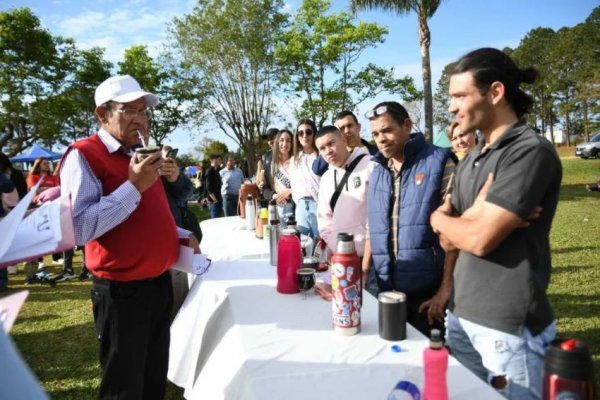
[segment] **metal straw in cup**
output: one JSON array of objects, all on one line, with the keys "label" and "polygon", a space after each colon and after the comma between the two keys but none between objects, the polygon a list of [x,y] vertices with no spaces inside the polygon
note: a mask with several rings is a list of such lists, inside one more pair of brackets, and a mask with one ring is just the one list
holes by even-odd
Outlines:
[{"label": "metal straw in cup", "polygon": [[147,144],[146,144],[142,133],[139,129],[136,131],[141,142],[144,148],[147,148]]}]

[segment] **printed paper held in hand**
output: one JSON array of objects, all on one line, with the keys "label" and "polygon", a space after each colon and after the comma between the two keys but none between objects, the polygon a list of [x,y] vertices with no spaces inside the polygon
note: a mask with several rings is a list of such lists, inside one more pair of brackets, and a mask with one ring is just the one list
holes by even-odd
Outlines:
[{"label": "printed paper held in hand", "polygon": [[192,274],[199,276],[207,272],[211,264],[211,260],[204,254],[194,254],[193,250],[191,247],[180,245],[179,257],[176,263],[171,267],[174,269]]},{"label": "printed paper held in hand", "polygon": [[45,203],[25,217],[33,196],[37,190],[38,183],[0,223],[0,231],[2,235],[0,239],[0,267],[1,267],[36,258],[44,255],[69,249],[75,247],[73,220],[70,201],[70,197],[66,195]]}]

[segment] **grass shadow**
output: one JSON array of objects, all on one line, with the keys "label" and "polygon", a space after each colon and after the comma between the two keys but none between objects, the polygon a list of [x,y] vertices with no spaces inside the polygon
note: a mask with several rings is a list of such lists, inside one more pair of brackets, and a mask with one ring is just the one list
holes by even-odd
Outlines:
[{"label": "grass shadow", "polygon": [[28,323],[37,323],[41,322],[55,319],[60,316],[56,314],[46,314],[42,315],[23,317],[18,316],[18,321],[23,324]]},{"label": "grass shadow", "polygon": [[600,199],[600,192],[593,192],[587,191],[584,184],[562,184],[560,192],[559,201],[577,201],[585,199],[590,198]]},{"label": "grass shadow", "polygon": [[572,265],[573,266],[554,266],[552,269],[552,273],[553,275],[558,274],[564,274],[579,273],[585,270],[591,269],[595,269],[596,267],[592,265],[580,265],[576,266]]},{"label": "grass shadow", "polygon": [[555,312],[555,315],[561,318],[575,318],[580,319],[595,318],[600,315],[600,300],[597,295],[563,294],[565,293],[549,293],[548,296]]},{"label": "grass shadow", "polygon": [[53,329],[39,330],[21,333],[15,332],[11,335],[23,357],[35,374],[43,383],[52,382],[57,383],[62,380],[86,380],[92,377],[100,377],[100,371],[97,354],[98,346],[92,322]]},{"label": "grass shadow", "polygon": [[[41,290],[31,291],[28,301],[37,302],[54,302],[57,300],[91,300],[90,294],[91,284],[79,283],[75,284],[68,283],[61,286],[59,282],[56,287],[41,286]],[[78,285],[75,287],[70,287],[66,285]],[[25,288],[30,288],[33,286],[30,285]],[[84,287],[82,291],[82,286]]]},{"label": "grass shadow", "polygon": [[598,248],[594,246],[572,246],[574,247],[557,248],[553,248],[552,250],[552,254],[564,254],[573,252],[584,251],[596,251]]}]

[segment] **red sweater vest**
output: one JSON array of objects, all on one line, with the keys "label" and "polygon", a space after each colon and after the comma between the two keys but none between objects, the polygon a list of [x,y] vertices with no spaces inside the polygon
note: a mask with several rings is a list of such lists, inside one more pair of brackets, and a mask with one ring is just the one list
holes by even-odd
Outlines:
[{"label": "red sweater vest", "polygon": [[[161,180],[157,179],[151,187],[142,193],[140,204],[127,219],[106,233],[85,245],[86,265],[97,277],[117,281],[128,281],[146,279],[157,277],[174,264],[178,256],[179,247],[177,229],[170,211]],[[97,134],[72,144],[85,158],[94,174],[102,184],[103,196],[109,195],[127,180],[130,157],[120,151],[110,154]]]}]

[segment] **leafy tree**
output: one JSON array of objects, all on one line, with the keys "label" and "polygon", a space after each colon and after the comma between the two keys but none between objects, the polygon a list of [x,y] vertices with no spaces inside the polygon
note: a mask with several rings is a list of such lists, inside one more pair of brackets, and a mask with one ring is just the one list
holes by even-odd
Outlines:
[{"label": "leafy tree", "polygon": [[98,123],[95,114],[95,110],[94,93],[97,86],[111,75],[112,63],[104,59],[104,49],[96,47],[86,50],[78,50],[74,58],[74,70],[71,75],[67,77],[65,90],[61,97],[65,100],[65,110],[67,113],[63,126],[64,137],[61,140],[62,144],[67,144],[92,134],[97,128]]},{"label": "leafy tree", "polygon": [[418,22],[418,30],[421,53],[423,81],[425,120],[425,136],[428,141],[432,141],[433,120],[432,95],[431,73],[429,49],[431,41],[431,36],[427,20],[432,17],[441,3],[441,0],[351,0],[352,9],[366,9],[381,8],[387,11],[391,11],[402,15],[407,14],[413,11],[417,14]]},{"label": "leafy tree", "polygon": [[196,110],[205,110],[223,133],[239,145],[246,158],[250,170],[254,171],[260,134],[268,127],[275,109],[273,98],[273,85],[275,78],[275,69],[273,58],[275,39],[287,17],[279,11],[283,8],[282,0],[199,0],[197,5],[191,13],[180,18],[175,18],[170,29],[170,57],[183,67],[179,76],[190,92],[207,99],[200,108],[195,100]]},{"label": "leafy tree", "polygon": [[72,59],[74,55],[74,44],[72,40],[54,37],[42,27],[38,18],[27,8],[19,8],[0,13],[0,148],[7,148],[7,154],[12,156],[36,142],[52,143],[60,136],[62,124],[64,120],[64,101],[59,96],[63,90],[63,82],[72,66]]},{"label": "leafy tree", "polygon": [[184,153],[186,154],[181,154],[177,156],[177,162],[180,167],[195,166],[199,164],[200,163],[200,159],[190,153]]},{"label": "leafy tree", "polygon": [[170,77],[175,76],[169,69],[169,64],[157,62],[149,56],[146,46],[137,45],[125,50],[123,62],[119,63],[119,73],[133,76],[143,88],[156,94],[160,102],[154,110],[150,132],[150,137],[159,145],[179,126],[185,124],[188,117],[184,104],[190,97],[188,92],[179,89],[180,85]]},{"label": "leafy tree", "polygon": [[551,52],[551,56],[554,60],[555,66],[550,88],[554,91],[557,102],[557,107],[558,113],[564,117],[563,124],[563,134],[566,139],[567,146],[570,146],[570,137],[573,133],[571,123],[571,117],[577,106],[576,96],[577,84],[577,78],[576,71],[580,62],[576,48],[578,45],[576,32],[569,28],[561,28],[556,34],[556,39]]},{"label": "leafy tree", "polygon": [[530,124],[537,128],[539,120],[541,131],[545,133],[548,127],[550,127],[551,133],[551,139],[554,144],[554,138],[553,131],[555,119],[554,102],[554,97],[550,87],[555,72],[554,70],[556,66],[551,54],[552,47],[554,46],[556,34],[552,29],[539,27],[529,31],[521,41],[519,45],[512,53],[513,59],[522,67],[534,67],[538,70],[539,74],[538,78],[534,84],[528,88],[535,101],[532,111],[528,116]]},{"label": "leafy tree", "polygon": [[222,142],[210,138],[204,137],[200,142],[194,149],[196,151],[202,155],[201,158],[203,163],[207,164],[210,163],[210,156],[213,154],[222,155],[220,156],[225,157],[229,152],[227,145]]},{"label": "leafy tree", "polygon": [[363,101],[385,91],[399,95],[409,102],[420,95],[413,85],[412,78],[407,76],[401,79],[394,78],[394,70],[382,68],[371,63],[359,70],[354,70],[354,65],[364,50],[384,41],[387,29],[375,23],[355,22],[353,16],[345,12],[327,14],[331,5],[330,0],[303,0],[289,27],[283,31],[279,38],[275,53],[276,59],[280,67],[280,78],[282,83],[290,88],[292,93],[298,96],[303,95],[304,99],[296,114],[296,118],[309,117],[315,121],[318,127],[331,120],[336,113],[345,109],[353,110]]},{"label": "leafy tree", "polygon": [[433,117],[435,126],[437,126],[439,130],[445,130],[452,120],[452,117],[448,110],[450,105],[449,88],[449,82],[450,74],[456,63],[452,62],[445,66],[439,79],[437,85],[436,92],[433,98]]},{"label": "leafy tree", "polygon": [[577,52],[576,57],[578,61],[575,67],[574,73],[576,77],[576,86],[575,97],[579,104],[578,108],[581,120],[579,130],[575,129],[574,132],[583,132],[586,141],[589,141],[590,133],[596,131],[600,128],[600,67],[600,53],[598,50],[598,43],[600,43],[600,6],[595,8],[587,19],[583,23],[576,25],[573,29],[573,33],[577,44],[576,47]]}]

